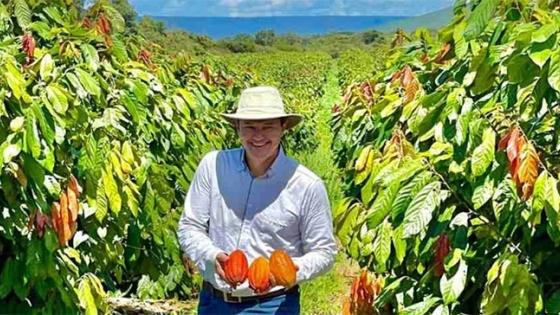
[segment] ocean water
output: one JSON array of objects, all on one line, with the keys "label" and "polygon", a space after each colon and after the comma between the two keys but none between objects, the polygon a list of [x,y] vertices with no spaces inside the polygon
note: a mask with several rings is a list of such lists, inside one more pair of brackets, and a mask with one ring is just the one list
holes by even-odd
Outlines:
[{"label": "ocean water", "polygon": [[301,35],[306,35],[323,34],[331,32],[346,31],[354,32],[377,28],[387,23],[407,18],[408,17],[390,16],[293,16],[271,17],[240,17],[236,18],[230,17],[185,17],[153,16],[152,18],[163,21],[169,28],[178,28],[192,33],[204,35],[217,39],[234,36],[238,34],[254,34],[260,30],[273,29],[277,35],[291,32]]}]

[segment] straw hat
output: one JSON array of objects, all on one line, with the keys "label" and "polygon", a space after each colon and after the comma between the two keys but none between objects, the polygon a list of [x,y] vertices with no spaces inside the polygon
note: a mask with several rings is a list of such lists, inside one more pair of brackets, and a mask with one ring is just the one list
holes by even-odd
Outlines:
[{"label": "straw hat", "polygon": [[235,113],[222,113],[221,115],[230,123],[235,126],[235,120],[260,120],[280,118],[287,118],[286,128],[289,129],[295,126],[303,120],[303,116],[298,114],[290,114],[285,112],[285,106],[279,92],[276,88],[268,86],[258,86],[243,90],[239,101],[237,105],[237,109]]}]

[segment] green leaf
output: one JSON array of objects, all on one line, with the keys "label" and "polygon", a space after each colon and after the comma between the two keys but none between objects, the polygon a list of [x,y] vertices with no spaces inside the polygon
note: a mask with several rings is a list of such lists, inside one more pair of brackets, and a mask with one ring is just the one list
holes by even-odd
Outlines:
[{"label": "green leaf", "polygon": [[44,184],[45,178],[45,171],[43,168],[34,158],[29,155],[22,153],[23,165],[25,173],[36,183],[37,183],[39,187]]},{"label": "green leaf", "polygon": [[51,84],[46,87],[47,98],[52,105],[56,112],[60,114],[65,114],[68,109],[68,100],[64,93],[62,91],[58,86]]},{"label": "green leaf", "polygon": [[395,257],[398,263],[401,265],[404,260],[406,256],[406,252],[407,246],[406,240],[402,237],[403,235],[403,226],[401,225],[393,231],[393,239],[392,237],[393,246],[395,250]]},{"label": "green leaf", "polygon": [[492,179],[489,176],[484,178],[482,182],[480,180],[476,186],[473,193],[472,199],[474,210],[481,208],[487,202],[492,198],[494,192],[494,188]]},{"label": "green leaf", "polygon": [[531,42],[534,43],[542,43],[546,41],[554,34],[558,32],[558,25],[555,23],[551,23],[549,24],[545,24],[541,26],[533,33],[532,34]]},{"label": "green leaf", "polygon": [[547,314],[559,314],[560,312],[560,290],[557,290],[546,302],[545,306]]},{"label": "green leaf", "polygon": [[399,314],[406,315],[417,315],[430,314],[429,310],[437,303],[441,301],[441,299],[437,297],[425,297],[424,301],[413,304],[403,309],[402,310]]},{"label": "green leaf", "polygon": [[58,238],[58,237],[55,230],[50,229],[46,229],[44,236],[45,240],[45,246],[49,252],[49,253],[53,253],[57,250],[59,245]]},{"label": "green leaf", "polygon": [[89,68],[94,71],[98,71],[97,70],[99,66],[99,56],[97,50],[92,45],[85,43],[81,45],[81,49],[85,60]]},{"label": "green leaf", "polygon": [[[497,66],[491,63],[489,59],[484,59],[482,63],[476,72],[476,76],[475,76],[473,85],[471,88],[471,92],[475,95],[479,95],[487,92],[493,88],[495,79],[497,75]],[[492,1],[494,0],[487,0]]]},{"label": "green leaf", "polygon": [[38,103],[33,104],[33,109],[34,115],[38,122],[43,136],[47,143],[47,144],[52,145],[54,141],[55,137],[55,125],[51,115],[49,111]]},{"label": "green leaf", "polygon": [[408,181],[409,179],[420,171],[426,168],[423,164],[421,160],[417,159],[404,164],[404,165],[393,172],[389,173],[388,175],[381,178],[381,185],[385,186],[389,186],[394,182],[401,182]]},{"label": "green leaf", "polygon": [[14,2],[14,11],[17,21],[19,25],[22,29],[26,30],[31,22],[31,11],[28,5],[26,0],[13,0]]},{"label": "green leaf", "polygon": [[487,128],[484,130],[482,143],[473,151],[471,162],[472,175],[475,177],[478,177],[484,174],[491,165],[495,155],[495,141],[496,135],[492,128]]},{"label": "green leaf", "polygon": [[515,84],[524,82],[528,80],[533,80],[533,75],[538,75],[538,68],[528,55],[524,54],[518,54],[510,60],[507,64],[507,75],[509,82]]},{"label": "green leaf", "polygon": [[33,32],[38,34],[38,36],[46,40],[51,40],[53,39],[52,28],[49,24],[42,21],[35,21],[30,24],[29,25],[29,30],[33,31]]},{"label": "green leaf", "polygon": [[533,211],[538,212],[543,210],[545,206],[547,189],[548,181],[548,172],[545,171],[540,174],[535,182],[533,193],[533,201],[532,203]]},{"label": "green leaf", "polygon": [[546,41],[542,43],[533,43],[530,48],[529,56],[533,62],[541,68],[543,67],[551,56],[554,49],[556,49],[557,44],[556,43],[557,36],[555,34]]},{"label": "green leaf", "polygon": [[44,8],[43,10],[52,20],[60,25],[64,25],[65,20],[62,16],[60,11],[57,7],[51,6]]},{"label": "green leaf", "polygon": [[440,288],[445,304],[448,305],[452,303],[457,301],[464,289],[466,284],[468,268],[464,260],[461,259],[459,266],[455,274],[451,279],[447,279],[447,275],[448,274],[444,273],[440,281]]},{"label": "green leaf", "polygon": [[472,115],[471,112],[466,112],[468,113],[461,114],[458,119],[456,125],[456,133],[455,140],[459,146],[464,144],[468,137],[469,123],[470,125]]},{"label": "green leaf", "polygon": [[449,315],[450,313],[449,309],[447,305],[441,304],[433,311],[432,315]]},{"label": "green leaf", "polygon": [[493,18],[496,10],[500,2],[499,0],[482,0],[473,11],[470,15],[467,20],[467,25],[463,34],[467,41],[471,40],[479,36],[486,28],[491,19]]},{"label": "green leaf", "polygon": [[499,278],[502,291],[506,297],[510,292],[512,287],[516,280],[518,267],[518,257],[512,256],[504,260],[501,266],[500,271]]},{"label": "green leaf", "polygon": [[96,210],[95,215],[96,219],[101,223],[106,216],[108,212],[108,203],[106,194],[104,189],[103,178],[100,178],[97,185],[96,194]]},{"label": "green leaf", "polygon": [[437,181],[429,184],[423,188],[417,196],[415,196],[410,205],[406,211],[403,224],[404,226],[403,237],[406,238],[417,235],[427,227],[432,218],[433,213],[437,207],[440,201],[439,198],[441,186],[441,182]]},{"label": "green leaf", "polygon": [[552,54],[551,57],[550,66],[548,72],[548,82],[551,87],[556,90],[560,92],[560,50],[556,49]]},{"label": "green leaf", "polygon": [[465,58],[464,57],[468,52],[468,45],[463,35],[466,26],[466,22],[462,22],[454,27],[453,32],[453,38],[455,43],[454,47],[457,58],[461,59]]},{"label": "green leaf", "polygon": [[560,194],[558,190],[558,185],[557,180],[553,177],[549,176],[545,190],[546,200],[547,206],[551,208],[558,214],[560,213]]},{"label": "green leaf", "polygon": [[132,164],[134,163],[134,155],[132,149],[132,147],[129,141],[125,141],[122,145],[122,156],[125,162]]},{"label": "green leaf", "polygon": [[79,68],[76,68],[76,73],[82,85],[85,89],[88,92],[92,95],[96,96],[100,96],[101,92],[101,90],[98,84],[95,80],[90,74],[83,70]]},{"label": "green leaf", "polygon": [[120,33],[124,32],[125,28],[125,21],[123,17],[118,10],[113,7],[109,5],[103,5],[103,9],[110,23],[113,32]]},{"label": "green leaf", "polygon": [[78,287],[78,297],[80,301],[80,306],[85,309],[85,315],[96,315],[98,314],[96,305],[92,294],[91,289],[89,282],[89,278],[85,277],[87,278],[83,278]]},{"label": "green leaf", "polygon": [[59,198],[61,190],[61,188],[60,184],[56,179],[54,176],[46,175],[44,179],[43,184],[47,191],[51,197],[52,198]]},{"label": "green leaf", "polygon": [[379,197],[375,201],[371,209],[369,210],[366,218],[367,222],[367,227],[370,229],[375,229],[387,216],[391,211],[393,203],[399,191],[400,186],[400,182],[393,182],[389,187],[385,188]]},{"label": "green leaf", "polygon": [[140,116],[140,107],[141,105],[137,102],[133,101],[132,97],[127,93],[123,93],[121,99],[124,104],[125,107],[132,118],[132,120],[135,124],[139,124],[144,119],[145,115]]},{"label": "green leaf", "polygon": [[34,158],[38,158],[40,155],[42,150],[41,149],[40,139],[35,117],[32,111],[28,111],[26,115],[26,119],[27,123],[26,122],[25,141],[26,141],[25,146],[28,149],[25,151],[31,153]]},{"label": "green leaf", "polygon": [[17,273],[15,272],[15,268],[13,259],[10,256],[5,262],[2,270],[2,274],[0,276],[0,299],[4,299],[10,292],[15,284]]},{"label": "green leaf", "polygon": [[22,74],[10,59],[6,64],[6,71],[2,74],[5,76],[6,80],[16,99],[20,100],[25,93],[26,84]]},{"label": "green leaf", "polygon": [[353,204],[346,212],[342,220],[341,219],[342,224],[337,232],[337,236],[340,240],[343,245],[346,246],[349,244],[351,236],[354,226],[356,218],[359,213],[361,208],[359,204]]},{"label": "green leaf", "polygon": [[400,217],[404,214],[412,199],[422,189],[428,184],[433,181],[433,176],[429,172],[425,172],[420,174],[415,177],[407,184],[400,189],[393,203],[391,214],[393,221],[396,222],[403,219]]},{"label": "green leaf", "polygon": [[[2,153],[3,157],[3,160],[5,164],[9,163],[14,158],[20,154],[21,150],[21,146],[20,142],[13,143],[9,144],[6,141],[7,146],[5,148]],[[0,147],[1,151],[2,147]]]},{"label": "green leaf", "polygon": [[41,78],[45,81],[51,74],[54,68],[55,64],[50,54],[45,54],[42,58],[40,68],[40,74]]},{"label": "green leaf", "polygon": [[118,61],[127,61],[128,57],[128,53],[127,52],[126,47],[122,41],[120,40],[118,36],[114,36],[112,37],[113,43],[113,47],[112,45],[111,51],[112,55],[116,57]]},{"label": "green leaf", "polygon": [[112,173],[109,164],[103,170],[103,174],[102,176],[105,193],[106,194],[111,211],[117,215],[120,212],[122,204],[122,200],[119,193],[119,189],[114,177]]},{"label": "green leaf", "polygon": [[376,272],[382,273],[386,271],[386,264],[389,259],[391,252],[391,241],[392,237],[391,228],[391,223],[386,220],[381,226],[374,241],[373,246],[376,262]]},{"label": "green leaf", "polygon": [[124,186],[123,190],[125,194],[126,200],[127,205],[130,210],[134,216],[135,217],[139,216],[138,215],[138,207],[139,209],[138,201],[134,195],[132,191],[128,186]]}]

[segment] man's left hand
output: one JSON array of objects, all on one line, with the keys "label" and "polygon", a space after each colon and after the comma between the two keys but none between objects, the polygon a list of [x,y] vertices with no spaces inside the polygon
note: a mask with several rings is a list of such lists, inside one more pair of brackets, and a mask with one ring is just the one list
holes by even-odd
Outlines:
[{"label": "man's left hand", "polygon": [[[273,288],[277,285],[274,275],[273,275],[271,271],[269,274],[269,280],[270,284],[269,289],[263,292],[261,292],[261,294],[265,294],[267,293]],[[295,264],[296,271],[299,271],[299,267],[296,265]]]}]

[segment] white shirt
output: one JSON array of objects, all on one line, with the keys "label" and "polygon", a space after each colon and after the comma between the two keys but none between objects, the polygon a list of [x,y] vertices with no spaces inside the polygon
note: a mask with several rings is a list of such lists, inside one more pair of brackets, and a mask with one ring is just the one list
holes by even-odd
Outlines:
[{"label": "white shirt", "polygon": [[[337,251],[333,233],[333,224],[327,192],[322,180],[310,170],[285,155],[282,147],[274,162],[265,174],[257,178],[253,177],[244,161],[244,148],[209,152],[204,156],[197,169],[186,196],[183,212],[179,222],[178,235],[180,247],[197,267],[202,277],[217,289],[230,292],[230,287],[215,271],[215,259],[220,252],[229,253],[238,248],[244,250],[250,265],[253,260],[262,255],[268,258],[274,249],[283,249],[288,253],[299,268],[297,275],[297,283],[312,279],[328,271],[332,268]],[[246,281],[235,290],[231,291],[233,295],[242,296],[254,295]],[[283,288],[277,285],[272,291]]]}]

